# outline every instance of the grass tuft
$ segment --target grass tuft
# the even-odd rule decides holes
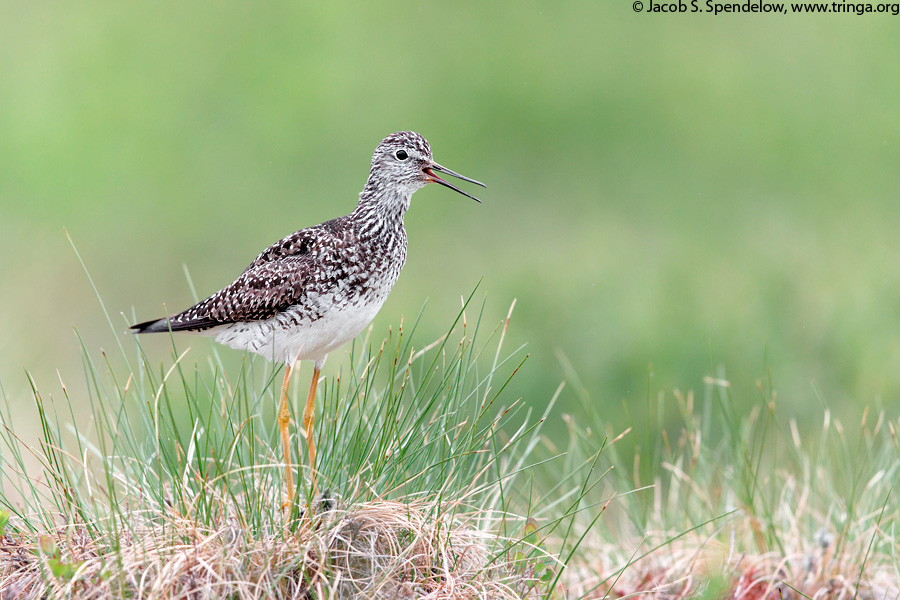
[[[564,415],[570,436],[563,451],[541,432],[564,388],[562,384],[540,415],[505,390],[527,358],[522,348],[506,351],[504,342],[511,315],[492,328],[484,326],[485,305],[475,305],[472,292],[444,335],[422,346],[414,342],[418,318],[374,343],[371,331],[353,344],[339,370],[319,386],[316,471],[322,495],[313,496],[302,431],[292,437],[297,502],[283,511],[284,469],[276,422],[281,366],[248,355],[235,367],[226,367],[214,349],[206,363],[189,364],[185,337],[171,337],[171,352],[164,361],[144,353],[137,336],[119,345],[121,358],[93,352],[81,341],[86,394],[72,399],[61,376],[58,399],[45,395],[29,375],[40,432],[37,440],[16,431],[10,401],[0,402],[0,598],[225,598],[468,598],[690,598],[744,600],[900,600],[900,513],[894,488],[900,479],[900,421],[884,413],[863,412],[858,428],[843,425],[824,407],[820,431],[802,431],[795,420],[782,418],[770,374],[759,383],[753,411],[741,415],[724,371],[707,378],[699,400],[691,393],[648,395],[648,420],[617,432],[605,420],[570,368],[568,380],[582,402],[579,415]],[[292,413],[297,421],[301,403],[292,397]]]
[[[31,381],[42,436],[34,446],[15,434],[8,404],[2,416],[0,482],[4,532],[0,540],[0,588],[4,597],[279,598],[520,598],[553,595],[572,549],[562,558],[552,533],[571,529],[581,500],[597,481],[588,468],[585,479],[548,496],[535,496],[534,470],[543,464],[541,423],[522,402],[505,400],[503,390],[527,357],[519,349],[507,355],[502,347],[509,318],[487,333],[482,332],[483,305],[473,307],[470,295],[444,337],[416,348],[402,324],[378,345],[367,338],[354,344],[342,369],[322,386],[317,430],[320,462],[315,466],[323,496],[312,498],[301,432],[292,439],[299,503],[282,511],[283,473],[276,419],[280,367],[246,355],[237,373],[230,373],[216,360],[190,367],[176,337],[168,361],[154,363],[133,337],[134,355],[124,359],[136,367],[122,374],[102,351],[97,358],[82,344],[88,398],[71,399],[62,383],[63,402],[47,399]],[[299,417],[297,398],[292,398],[293,415]],[[539,510],[557,498],[554,510]]]
[[[758,402],[749,415],[736,416],[729,382],[722,373],[706,380],[704,393],[698,402],[693,393],[660,395],[654,411],[662,434],[649,445],[643,435],[629,431],[607,446],[603,456],[615,467],[598,488],[601,496],[607,489],[650,486],[646,493],[632,495],[612,504],[601,528],[591,528],[578,556],[569,562],[570,592],[577,598],[623,598],[638,594],[653,598],[692,597],[755,600],[845,599],[886,600],[900,599],[900,509],[895,499],[900,467],[896,432],[900,422],[881,412],[875,419],[865,410],[858,428],[845,426],[824,409],[821,430],[801,432],[796,420],[780,418],[772,384],[760,385]],[[604,438],[614,438],[608,426],[597,420],[571,421],[571,456],[591,451],[598,444],[596,432],[605,430]]]

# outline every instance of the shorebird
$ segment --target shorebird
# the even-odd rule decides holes
[[[290,422],[288,395],[290,376],[297,360],[313,361],[313,373],[303,419],[306,437],[313,492],[315,496],[315,443],[313,435],[315,395],[319,376],[328,354],[357,336],[374,318],[393,287],[406,260],[407,242],[404,219],[414,192],[430,183],[440,184],[479,202],[477,198],[439,177],[438,172],[484,187],[483,183],[467,178],[434,162],[430,146],[424,137],[414,132],[396,132],[381,140],[374,153],[367,182],[352,213],[290,234],[264,250],[231,284],[183,312],[131,326],[134,333],[191,332],[215,337],[216,341],[233,348],[253,352],[285,364],[278,420],[285,462],[286,507],[293,501],[293,483],[288,430]]]

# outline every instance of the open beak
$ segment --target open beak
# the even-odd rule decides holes
[[[442,166],[433,162],[422,169],[426,176],[426,181],[437,183],[453,190],[480,203],[481,201],[474,196],[458,188],[435,174],[435,171],[478,185],[482,187],[486,187],[486,185],[473,179],[468,178]]]

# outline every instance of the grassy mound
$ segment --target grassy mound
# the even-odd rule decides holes
[[[574,518],[586,492],[573,496],[569,490],[534,501],[533,492],[541,425],[520,402],[502,403],[502,389],[526,357],[503,355],[504,322],[481,341],[479,317],[470,325],[467,302],[447,335],[423,348],[413,348],[401,329],[373,349],[366,339],[351,350],[350,367],[326,383],[317,430],[321,450],[316,470],[324,497],[311,498],[308,466],[299,461],[302,437],[294,438],[299,503],[283,508],[283,467],[274,418],[280,367],[247,356],[242,370],[231,380],[218,365],[184,367],[185,353],[174,346],[170,362],[154,368],[138,346],[135,367],[121,378],[105,356],[103,372],[84,350],[90,389],[88,424],[81,426],[75,407],[88,404],[82,400],[49,401],[34,387],[43,436],[36,448],[13,433],[11,413],[3,416],[2,502],[9,517],[0,547],[0,587],[11,597],[233,597],[237,598],[356,597],[514,598],[541,594],[558,583],[562,565],[543,543],[550,532],[573,528]],[[553,504],[553,497],[566,497],[567,509]],[[541,505],[554,507],[538,517],[532,513]]]
[[[723,373],[708,379],[701,398],[679,393],[648,398],[652,419],[621,432],[610,430],[573,373],[569,379],[582,401],[579,416],[566,416],[570,436],[564,452],[541,434],[544,419],[553,412],[556,395],[540,417],[503,391],[526,357],[520,348],[508,354],[502,347],[509,318],[486,334],[470,296],[445,336],[419,348],[401,326],[380,344],[357,341],[341,371],[323,384],[317,425],[319,498],[312,496],[301,431],[293,439],[298,503],[284,508],[283,471],[276,420],[280,367],[247,356],[236,374],[225,369],[215,353],[207,365],[186,366],[185,338],[173,338],[170,359],[154,365],[132,337],[132,351],[120,345],[124,374],[106,354],[99,362],[84,348],[88,398],[54,400],[32,387],[43,434],[36,444],[16,433],[8,402],[0,412],[0,598],[623,598],[635,595],[747,599],[826,598],[881,600],[900,597],[895,484],[900,466],[896,419],[864,416],[860,428],[847,428],[824,411],[821,432],[801,432],[794,421],[781,422],[771,382],[761,383],[755,411],[739,416]],[[292,397],[294,418],[301,405]]]

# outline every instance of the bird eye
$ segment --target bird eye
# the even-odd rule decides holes
[[[409,157],[406,151],[401,149],[401,150],[396,151],[395,155],[398,160],[405,160]]]

